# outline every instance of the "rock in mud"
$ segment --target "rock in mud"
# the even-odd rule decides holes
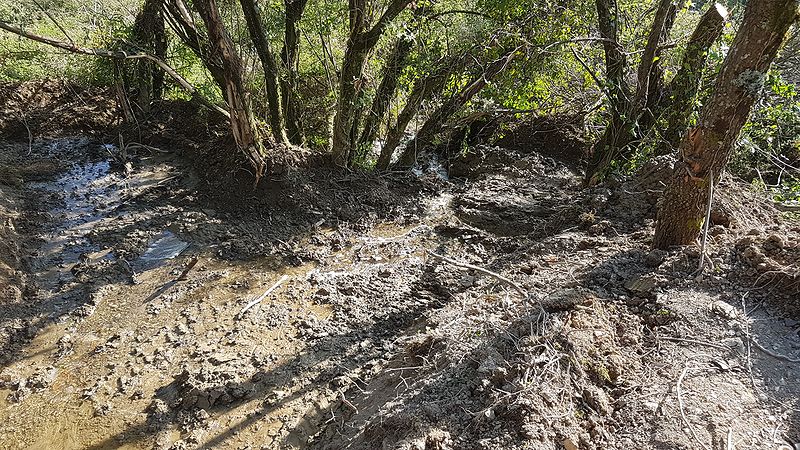
[[[644,275],[632,278],[625,282],[625,288],[631,292],[638,295],[647,296],[653,295],[655,289],[658,287],[659,281],[655,275]]]
[[[27,378],[21,378],[2,383],[10,388],[14,391],[6,398],[10,402],[17,403],[21,401],[30,394],[40,392],[48,388],[55,380],[59,370],[52,366],[37,369],[31,377]]]
[[[255,384],[239,374],[236,370],[214,369],[203,368],[196,372],[190,372],[186,370],[176,377],[175,381],[180,396],[179,403],[183,409],[208,409],[216,405],[228,405],[237,400],[248,398],[255,393]]]

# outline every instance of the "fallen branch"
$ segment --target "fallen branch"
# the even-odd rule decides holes
[[[213,104],[199,93],[199,91],[165,62],[160,59],[148,54],[139,52],[129,53],[122,51],[113,51],[105,49],[82,47],[73,43],[69,43],[38,35],[31,33],[2,21],[0,21],[0,28],[22,37],[57,48],[74,53],[92,56],[110,58],[119,60],[134,59],[145,59],[152,62],[158,66],[196,99],[205,106],[229,118],[230,114],[226,111],[218,106]]]
[[[752,336],[748,335],[749,340],[755,345],[757,349],[770,356],[774,358],[782,360],[791,363],[800,363],[800,359],[794,359],[784,355],[773,352],[763,346],[757,341]]]
[[[182,272],[176,279],[176,281],[184,281],[188,279],[188,274],[197,263],[200,259],[196,256],[189,261],[189,262]]]
[[[262,301],[276,289],[286,281],[290,277],[287,275],[283,275],[275,284],[265,291],[262,295],[246,304],[239,313],[238,315],[240,318],[250,309]]]
[[[686,366],[683,370],[679,377],[677,381],[676,389],[676,393],[679,405],[681,417],[686,426],[690,431],[695,440],[700,444],[702,448],[708,450],[708,448],[698,437],[692,425],[688,420],[685,413],[684,408],[682,397],[681,388],[682,383],[689,370],[689,366]]]
[[[450,258],[435,253],[429,250],[426,251],[430,256],[448,263],[457,267],[474,270],[490,276],[496,279],[502,283],[512,287],[526,299],[528,298],[528,292],[516,283],[513,281],[499,274],[484,268],[467,263],[454,260]]]
[[[729,348],[722,345],[716,344],[711,342],[693,339],[659,336],[659,338],[664,340],[676,342],[691,343],[702,345],[722,350],[729,350]]]

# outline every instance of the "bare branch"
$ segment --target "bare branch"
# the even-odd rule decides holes
[[[185,90],[205,106],[229,118],[229,113],[200,95],[196,88],[192,85],[165,62],[160,59],[146,53],[140,52],[129,53],[124,51],[115,51],[99,48],[92,48],[79,46],[73,43],[68,43],[47,37],[34,34],[13,26],[0,20],[0,28],[7,31],[25,38],[73,53],[120,60],[133,59],[145,59],[150,61],[158,66],[172,78]]]

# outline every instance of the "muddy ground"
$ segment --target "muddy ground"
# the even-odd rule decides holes
[[[451,162],[447,175],[435,164],[415,172],[374,175],[301,168],[234,196],[209,183],[194,150],[163,140],[120,150],[109,137],[66,136],[0,142],[0,283],[0,447],[55,449],[157,448],[461,449],[545,449],[800,448],[800,221],[774,210],[762,196],[728,177],[717,200],[705,272],[697,275],[698,248],[650,251],[659,179],[656,162],[639,177],[584,191],[576,167],[547,156],[554,149],[479,147]],[[444,261],[430,253],[485,268],[516,284]]]

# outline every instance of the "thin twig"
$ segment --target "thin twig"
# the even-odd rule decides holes
[[[19,117],[21,117],[20,121],[25,127],[27,131],[28,135],[29,150],[28,151],[27,156],[30,156],[32,153],[33,135],[31,130],[27,122],[27,120],[24,114],[23,114]]]
[[[681,417],[683,421],[690,431],[695,440],[700,444],[702,448],[708,450],[708,448],[698,437],[692,425],[688,420],[685,413],[684,408],[682,397],[681,388],[682,383],[690,368],[687,365],[683,370],[678,379],[676,387],[676,391]]]
[[[727,435],[726,450],[735,450],[735,448],[733,440],[733,432],[732,427],[729,426],[728,432]]]
[[[673,337],[665,337],[661,336],[658,338],[669,341],[678,342],[692,343],[706,346],[723,350],[730,350],[726,346],[716,344],[711,342],[693,339],[689,339]]]
[[[770,356],[777,359],[783,360],[790,363],[800,363],[800,359],[794,359],[784,355],[776,353],[768,349],[763,346],[750,335],[748,335],[749,340],[754,344],[757,349]]]
[[[478,266],[463,262],[454,260],[427,250],[427,252],[430,256],[448,263],[454,266],[478,271],[490,276],[507,285],[512,287],[525,298],[528,299],[528,292],[516,283],[513,281],[499,274]]]
[[[709,170],[709,196],[707,204],[706,212],[701,243],[700,260],[698,265],[697,274],[702,273],[704,267],[706,256],[706,246],[709,226],[711,209],[714,191],[714,175],[713,170]]]
[[[35,0],[32,0],[33,2],[52,22],[63,34],[69,41],[70,43],[74,45],[74,41],[73,40],[66,31],[56,19],[48,12],[47,8],[43,7],[40,3]]]
[[[344,393],[342,390],[338,390],[341,397],[342,402],[351,409],[352,409],[356,416],[359,412],[356,406],[346,398]]]
[[[262,301],[270,294],[287,280],[288,280],[289,276],[284,274],[275,284],[265,291],[262,295],[246,304],[239,313],[239,317],[241,317],[250,309]]]

